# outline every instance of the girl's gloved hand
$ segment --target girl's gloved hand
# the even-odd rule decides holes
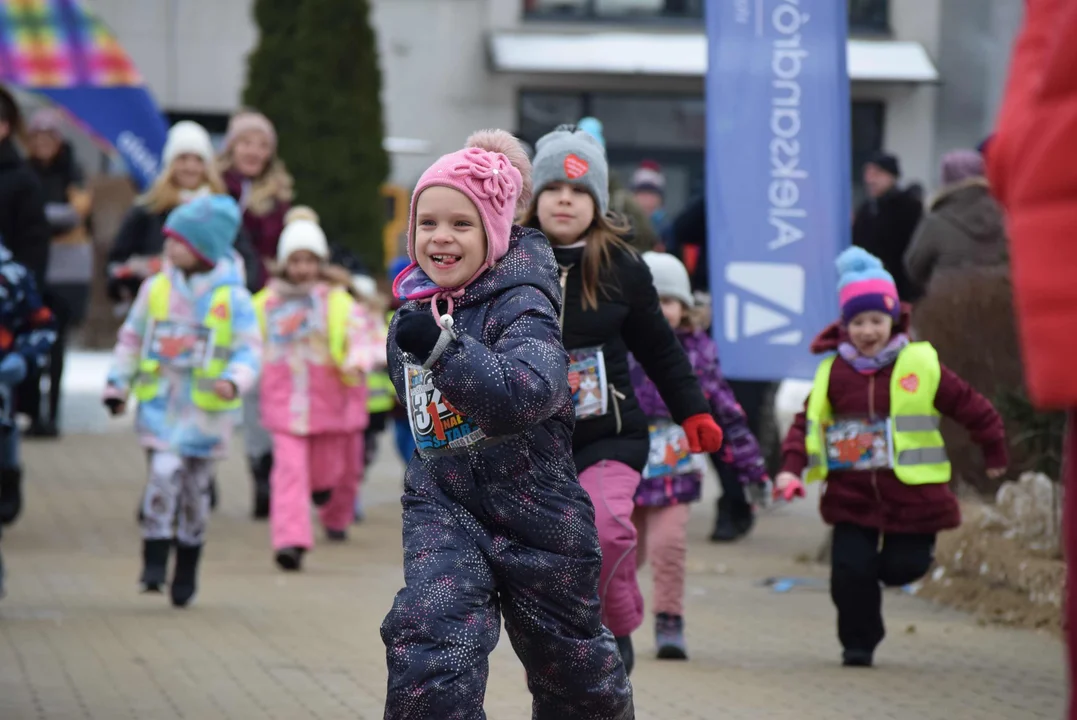
[[[791,472],[780,472],[775,480],[773,494],[774,500],[783,500],[790,503],[795,497],[805,497],[805,488],[800,478]]]
[[[421,310],[414,310],[401,315],[396,327],[396,343],[402,350],[415,356],[423,363],[428,359],[440,336],[441,330],[430,312]]]
[[[689,448],[692,453],[710,453],[717,452],[721,447],[723,440],[723,432],[710,414],[702,413],[688,418],[681,424],[689,444]]]
[[[26,377],[28,369],[26,362],[22,355],[15,352],[9,352],[0,363],[0,384],[12,386],[18,384]]]

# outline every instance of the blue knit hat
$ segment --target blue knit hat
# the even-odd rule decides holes
[[[839,255],[836,261],[837,268],[840,276],[838,286],[843,322],[847,324],[858,314],[870,311],[877,311],[891,315],[896,321],[900,315],[900,303],[894,280],[878,258],[859,247],[850,247]]]
[[[407,268],[408,268],[411,262],[408,256],[398,256],[389,261],[387,270],[389,282],[393,283],[398,275],[399,275]]]
[[[213,267],[231,252],[240,226],[241,212],[235,200],[226,195],[211,195],[198,198],[179,206],[170,213],[166,221],[164,231],[166,235],[184,243],[201,259]]]

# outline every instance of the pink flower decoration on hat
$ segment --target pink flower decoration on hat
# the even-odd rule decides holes
[[[503,213],[507,206],[514,206],[518,192],[518,183],[514,183],[512,175],[518,173],[503,154],[490,152],[480,148],[468,148],[463,152],[463,157],[454,164],[451,169],[452,174],[459,176],[476,198],[487,201],[493,206],[497,214]]]

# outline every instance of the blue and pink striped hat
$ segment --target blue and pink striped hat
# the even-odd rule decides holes
[[[851,247],[840,254],[835,262],[840,276],[838,286],[843,323],[847,324],[858,314],[870,311],[877,311],[891,315],[896,321],[900,315],[900,301],[894,280],[878,258],[859,247]]]

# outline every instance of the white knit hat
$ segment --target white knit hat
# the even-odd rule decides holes
[[[189,153],[200,157],[208,164],[212,163],[215,155],[211,139],[207,131],[197,123],[185,120],[177,123],[170,128],[162,154],[163,166],[167,167],[179,155]]]
[[[277,258],[278,263],[283,265],[294,252],[307,250],[323,260],[328,260],[330,255],[327,239],[325,233],[317,223],[304,218],[298,218],[288,223],[281,234],[278,245]]]
[[[659,297],[670,297],[678,299],[690,308],[695,304],[688,273],[682,262],[671,254],[649,251],[642,254],[642,258],[649,268],[653,279],[653,283]]]

